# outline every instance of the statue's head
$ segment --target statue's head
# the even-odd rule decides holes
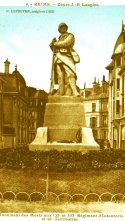
[[[67,31],[68,30],[68,26],[64,23],[60,23],[58,27],[58,31],[61,33],[63,33]]]

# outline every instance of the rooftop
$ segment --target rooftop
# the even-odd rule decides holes
[[[123,20],[122,22],[122,30],[116,42],[114,49],[113,54],[111,58],[113,58],[115,54],[121,53],[123,50],[125,43],[124,45],[125,41],[125,25],[123,24]]]
[[[17,65],[15,65],[15,69],[12,74],[13,75],[18,78],[19,78],[22,84],[26,86],[26,83],[24,78],[17,69]]]

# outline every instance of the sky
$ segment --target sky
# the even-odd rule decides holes
[[[50,86],[52,59],[52,52],[49,45],[54,37],[56,37],[57,41],[60,34],[58,31],[58,25],[64,21],[68,26],[68,32],[73,34],[75,38],[74,50],[80,55],[80,63],[76,64],[77,84],[79,88],[84,89],[84,82],[86,82],[86,86],[87,88],[91,87],[95,77],[101,82],[104,74],[107,81],[108,81],[108,71],[104,68],[110,64],[112,55],[116,41],[122,30],[122,19],[125,25],[125,5],[114,5],[84,6],[34,6],[27,6],[22,6],[5,6],[0,5],[0,72],[4,72],[4,62],[7,58],[10,62],[10,74],[14,71],[16,63],[18,70],[22,75],[25,78],[27,86],[29,86],[49,92]],[[28,10],[31,12],[17,12],[13,10]]]

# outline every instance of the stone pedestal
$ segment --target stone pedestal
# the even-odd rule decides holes
[[[37,133],[35,138],[33,142],[30,144],[29,145],[29,149],[32,150],[38,150],[39,149],[40,150],[39,146],[40,147],[41,146],[42,148],[42,145],[47,145],[48,129],[47,127],[41,127],[37,129]]]
[[[86,127],[85,113],[84,104],[81,97],[72,97],[74,96],[66,97],[55,97],[51,96],[50,98],[49,96],[48,102],[46,105],[46,107],[44,119],[44,126],[50,128],[48,129],[50,141],[57,141],[62,139],[66,139],[74,141],[76,140],[76,134],[79,128],[82,127]]]
[[[63,97],[59,96],[49,96],[48,101],[46,105],[46,107],[44,119],[44,127],[42,128],[38,128],[37,130],[37,134],[35,140],[30,144],[29,145],[29,149],[32,150],[43,150],[48,151],[46,150],[56,149],[60,151],[65,150],[74,150],[83,151],[85,152],[89,150],[100,150],[99,146],[96,142],[93,137],[92,130],[91,128],[86,128],[85,111],[84,105],[83,101],[81,97],[67,96],[68,97],[64,96]],[[76,143],[76,134],[79,129],[79,128],[83,128],[81,133],[82,139],[81,143]],[[72,143],[59,143],[59,140],[69,140],[74,142]]]

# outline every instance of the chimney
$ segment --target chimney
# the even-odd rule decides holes
[[[84,89],[86,89],[86,81],[84,84]]]
[[[15,66],[15,71],[17,71],[17,63]]]
[[[94,82],[92,83],[93,85],[93,91],[94,93],[98,90],[99,86],[99,85],[96,81],[96,77],[94,77]]]
[[[10,61],[9,63],[8,59],[4,62],[5,64],[5,74],[9,74],[9,69]]]
[[[107,93],[107,82],[105,80],[105,75],[103,75],[102,85],[102,89],[103,93]]]

